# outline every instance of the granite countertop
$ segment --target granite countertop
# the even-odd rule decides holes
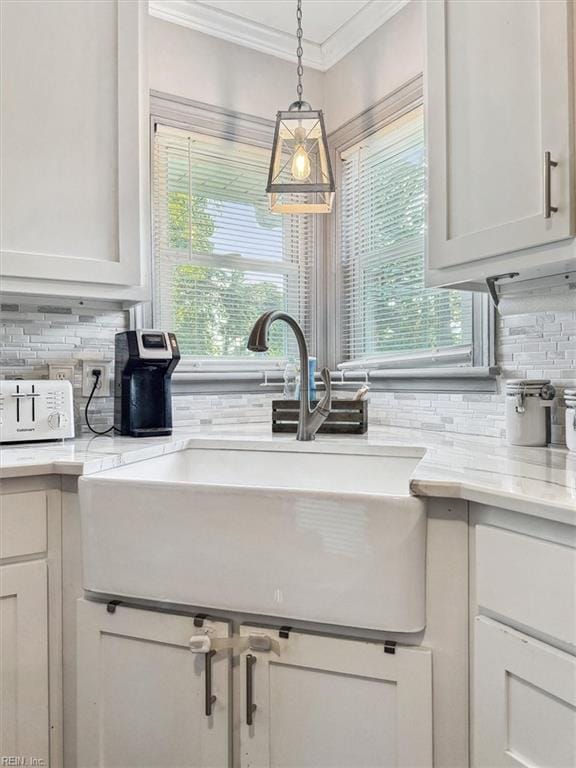
[[[319,436],[314,444],[314,450],[321,450],[321,445],[361,445],[376,446],[389,445],[426,448],[426,454],[414,472],[411,482],[411,491],[416,495],[444,498],[461,498],[565,523],[576,525],[576,455],[560,448],[522,448],[511,446],[496,438],[481,437],[372,426],[364,436]],[[218,441],[222,448],[253,442],[260,448],[266,443],[275,449],[288,442],[298,450],[303,444],[297,444],[292,435],[272,435],[268,423],[202,427],[177,428],[171,437],[139,439],[115,436],[84,436],[64,442],[5,446],[0,449],[0,477],[17,477],[47,474],[81,475],[91,473],[181,449],[206,441]]]

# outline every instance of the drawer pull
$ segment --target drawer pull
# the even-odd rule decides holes
[[[248,654],[246,657],[246,723],[249,727],[253,725],[253,714],[257,707],[257,706],[253,701],[253,678],[252,669],[258,658],[252,654]]]
[[[206,717],[212,717],[212,707],[216,701],[216,697],[212,692],[212,660],[217,651],[211,650],[205,654],[205,713]]]

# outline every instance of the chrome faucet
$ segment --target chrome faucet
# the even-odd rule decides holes
[[[262,352],[268,350],[268,335],[271,324],[277,320],[282,320],[288,324],[294,332],[298,344],[300,361],[300,403],[299,416],[296,439],[300,441],[307,441],[314,440],[317,431],[329,415],[331,406],[331,383],[329,370],[325,367],[321,372],[321,376],[326,392],[314,410],[310,410],[309,389],[309,370],[307,345],[302,330],[296,320],[288,314],[279,310],[265,312],[258,318],[251,332],[247,345],[249,350]]]

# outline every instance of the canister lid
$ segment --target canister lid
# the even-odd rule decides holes
[[[550,379],[511,379],[506,381],[506,387],[511,386],[515,387],[524,386],[542,386],[546,384],[550,383]]]
[[[506,389],[509,394],[522,392],[527,393],[533,393],[540,392],[544,387],[550,383],[549,379],[543,380],[531,379],[514,379],[506,381]]]

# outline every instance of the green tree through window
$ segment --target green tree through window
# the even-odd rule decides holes
[[[472,312],[472,295],[462,292],[426,288],[424,252],[426,202],[423,121],[420,111],[416,111],[379,131],[344,153],[342,162],[341,207],[341,236],[344,308],[343,341],[345,359],[353,360],[373,357],[384,360],[388,357],[432,350],[471,346]]]
[[[269,154],[264,150],[226,140],[211,140],[203,136],[158,126],[155,140],[155,257],[157,285],[156,309],[164,325],[175,330],[183,355],[201,358],[233,358],[253,356],[246,348],[246,342],[254,322],[261,313],[270,309],[285,309],[306,325],[310,307],[303,304],[301,293],[308,285],[307,275],[312,257],[310,227],[303,229],[304,237],[295,236],[293,219],[269,212],[265,187]],[[271,331],[269,356],[283,357],[293,352],[293,342],[282,325],[276,324]]]

